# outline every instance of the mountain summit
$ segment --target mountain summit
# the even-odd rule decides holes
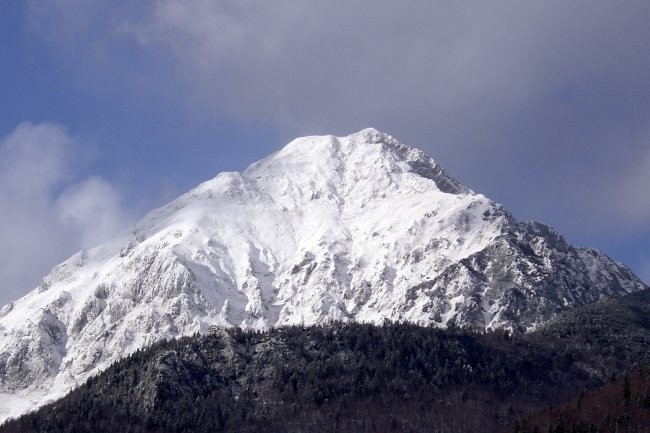
[[[278,152],[254,164],[241,173],[223,173],[149,214],[122,235],[89,251],[81,251],[52,270],[35,290],[0,310],[0,421],[59,397],[117,359],[155,341],[205,331],[212,325],[260,329],[293,324],[318,324],[336,320],[380,323],[386,319],[442,327],[452,324],[480,329],[500,327],[522,333],[543,324],[561,311],[596,301],[603,296],[627,294],[647,287],[627,269],[595,250],[570,247],[559,233],[538,222],[517,222],[504,207],[461,185],[428,156],[372,128],[344,137],[322,136],[298,138]]]

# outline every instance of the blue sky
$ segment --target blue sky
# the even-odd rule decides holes
[[[538,219],[555,227],[574,244],[595,247],[630,266],[648,282],[650,278],[650,79],[650,3],[643,1],[417,1],[351,0],[347,1],[175,0],[0,0],[0,251],[1,304],[29,291],[50,268],[77,250],[105,239],[149,210],[222,171],[240,170],[300,135],[330,133],[343,136],[371,125],[426,151],[463,183],[506,205],[520,219]]]

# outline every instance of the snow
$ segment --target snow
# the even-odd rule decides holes
[[[483,314],[483,318],[486,329],[490,328],[494,317],[494,315],[492,311],[492,307],[488,298],[487,293],[490,287],[486,287],[481,294],[481,307]]]
[[[346,137],[318,136],[298,138],[279,151],[237,173],[222,173],[147,216],[116,238],[93,249],[79,253],[53,269],[38,288],[0,311],[0,421],[20,414],[61,395],[124,356],[155,341],[206,331],[211,324],[257,329],[286,325],[325,323],[334,320],[381,323],[386,319],[445,327],[452,318],[460,325],[531,328],[557,312],[534,305],[520,324],[501,313],[513,307],[498,296],[508,287],[497,266],[483,266],[494,258],[485,252],[503,243],[510,249],[512,236],[535,237],[532,243],[549,268],[555,263],[558,254],[548,239],[559,234],[542,230],[545,226],[519,225],[503,207],[459,184],[421,151],[406,146],[371,128]],[[616,279],[627,293],[645,286],[601,254],[569,251],[571,259],[585,271],[575,277],[579,283],[560,286],[591,287],[596,298],[605,290],[602,282]],[[517,276],[507,283],[525,286],[531,277],[519,273],[516,262],[509,274]],[[538,264],[520,259],[544,275]],[[576,303],[591,300],[575,295]]]

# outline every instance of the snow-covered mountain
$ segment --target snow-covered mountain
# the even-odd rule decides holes
[[[0,310],[0,421],[59,397],[112,362],[156,340],[206,331],[211,324],[261,329],[280,325],[321,323],[334,320],[380,322],[387,319],[444,327],[451,323],[479,328],[500,327],[524,332],[540,325],[561,311],[598,300],[602,295],[627,294],[647,287],[626,268],[594,250],[571,247],[554,229],[537,222],[518,223],[504,207],[459,184],[421,151],[402,145],[391,137],[371,128],[346,137],[302,137],[240,173],[222,173],[147,216],[122,235],[89,251],[81,251],[52,270],[35,290]]]

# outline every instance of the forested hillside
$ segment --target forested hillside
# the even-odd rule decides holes
[[[158,343],[117,363],[62,400],[4,425],[0,432],[35,431],[62,432],[196,432],[207,431],[242,432],[494,432],[544,406],[569,401],[581,393],[605,385],[610,378],[650,362],[650,293],[645,292],[623,299],[611,300],[569,312],[536,332],[524,336],[498,332],[477,333],[457,328],[442,330],[405,324],[366,325],[337,323],[325,326],[283,328],[261,333],[229,329],[206,335]]]
[[[580,433],[630,432],[643,433],[650,433],[650,364],[618,378],[612,378],[611,383],[599,390],[591,393],[582,394],[572,403],[539,411],[512,425],[505,433],[536,433],[540,432],[559,433],[565,432]]]

